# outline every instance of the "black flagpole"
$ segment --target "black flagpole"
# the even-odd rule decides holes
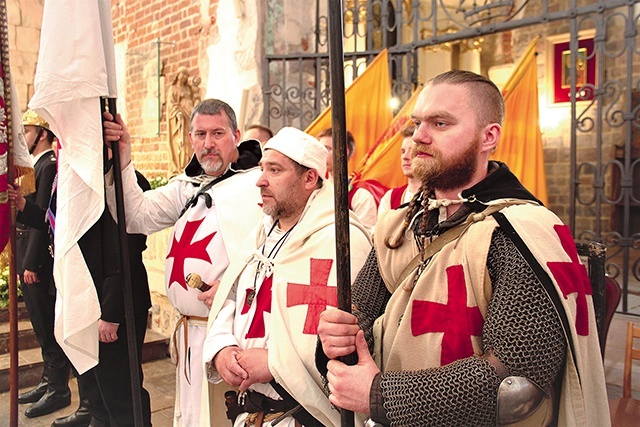
[[[138,359],[138,350],[136,340],[136,330],[133,303],[129,252],[124,205],[120,154],[118,146],[119,142],[113,142],[112,147],[113,172],[115,191],[117,216],[121,264],[124,282],[123,291],[124,305],[129,361],[134,420],[136,427],[143,427],[140,375]],[[107,98],[108,110],[113,116],[115,121],[117,110],[115,98]],[[105,111],[104,99],[100,99],[103,113]]]
[[[328,9],[329,32],[328,30],[331,98],[331,106],[334,175],[335,199],[336,259],[345,261],[337,263],[337,278],[338,308],[345,311],[351,312],[351,288],[348,199],[348,172],[347,168],[346,125],[343,48],[343,7],[342,0],[330,0]],[[354,427],[354,412],[341,409],[341,427]],[[355,353],[341,359],[346,363],[351,365],[356,363],[356,357]]]

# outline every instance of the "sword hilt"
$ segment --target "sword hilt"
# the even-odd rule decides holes
[[[188,286],[192,288],[199,289],[200,291],[205,292],[211,289],[211,286],[203,282],[201,276],[196,273],[189,273],[185,279]]]

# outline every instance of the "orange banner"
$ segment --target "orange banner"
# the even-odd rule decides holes
[[[407,180],[403,174],[400,164],[400,152],[403,138],[401,132],[402,129],[411,122],[411,115],[421,89],[422,88],[418,88],[397,114],[389,126],[375,144],[363,158],[355,169],[353,175],[353,182],[364,180],[374,180],[388,188],[393,188],[406,184]]]
[[[386,49],[379,53],[362,74],[355,79],[345,92],[346,124],[347,130],[351,132],[355,140],[355,149],[348,166],[349,172],[353,171],[355,167],[376,143],[391,121],[393,116],[389,103],[391,96],[391,87],[389,73],[388,54]],[[323,130],[331,127],[331,107],[329,107],[310,124],[305,131],[311,135],[316,136]]]
[[[505,102],[505,116],[502,131],[502,135],[496,151],[491,158],[505,162],[526,188],[545,204],[548,204],[548,198],[541,132],[539,121],[539,107],[536,50],[539,37],[531,41],[521,59],[503,89],[503,94]]]

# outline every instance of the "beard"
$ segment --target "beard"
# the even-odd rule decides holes
[[[427,150],[420,150],[419,145],[414,146],[412,154],[413,158],[412,163],[413,176],[421,180],[421,182],[431,189],[443,191],[454,190],[464,187],[472,178],[476,170],[476,164],[479,153],[479,143],[478,139],[474,139],[467,147],[464,151],[447,159],[443,158],[441,153],[437,151],[429,152],[433,157],[432,159],[423,159],[415,156],[416,154]]]
[[[197,154],[197,158],[204,172],[208,175],[216,175],[224,172],[224,160],[220,157],[220,153],[214,150],[203,150]],[[215,154],[218,156],[214,158],[205,158],[205,156],[210,154]]]
[[[264,204],[264,197],[262,209],[265,214],[270,216],[275,220],[282,218],[288,218],[298,214],[303,210],[308,198],[301,189],[296,185],[290,185],[282,191],[279,191],[277,197],[274,193],[267,189],[261,189],[261,196],[265,195],[270,196],[269,202]]]

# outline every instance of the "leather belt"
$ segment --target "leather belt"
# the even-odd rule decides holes
[[[177,320],[173,335],[174,349],[179,364],[180,362],[180,356],[177,347],[178,346],[177,337],[178,330],[182,327],[184,330],[183,334],[184,346],[184,374],[188,383],[191,384],[187,368],[187,357],[186,357],[189,346],[188,333],[188,325],[202,326],[207,327],[208,317],[198,316],[191,316],[183,315]]]
[[[30,232],[30,230],[28,229],[17,229],[16,227],[16,237],[28,237]]]

